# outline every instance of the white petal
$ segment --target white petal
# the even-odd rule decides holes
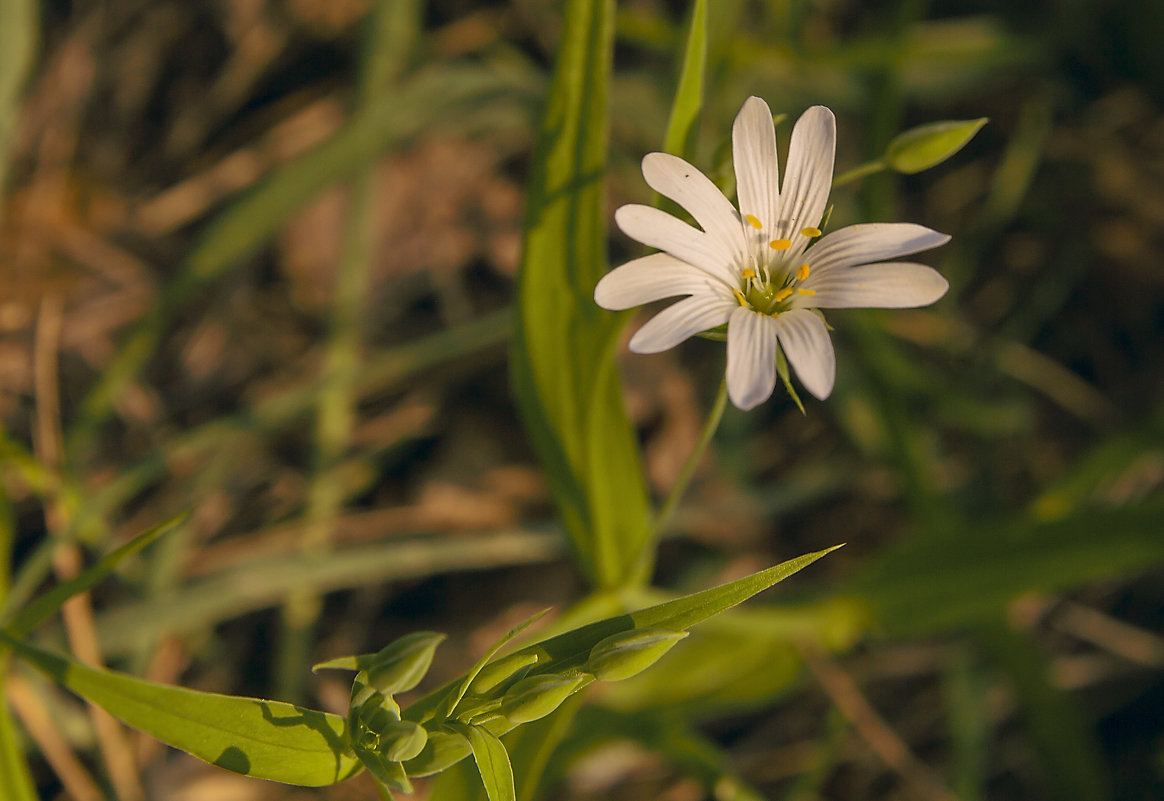
[[[880,263],[830,271],[818,279],[813,274],[804,284],[805,288],[813,289],[817,294],[804,299],[817,308],[910,308],[928,305],[943,297],[949,286],[948,281],[935,270],[925,265],[910,263]]]
[[[642,326],[630,340],[629,349],[637,353],[656,353],[671,348],[695,334],[705,331],[727,322],[733,307],[739,308],[734,299],[727,300],[715,295],[701,294],[680,301],[665,309]]]
[[[775,319],[780,344],[789,362],[801,383],[813,395],[822,401],[831,393],[835,379],[835,355],[827,329],[821,319],[813,312],[803,309],[795,309],[781,314]]]
[[[715,281],[703,271],[666,253],[655,253],[618,266],[604,276],[596,285],[594,294],[595,302],[601,307],[612,310],[623,310],[666,298],[692,294],[709,288]]]
[[[792,132],[784,182],[780,195],[779,217],[785,236],[792,241],[792,250],[803,249],[809,238],[800,233],[803,228],[819,226],[825,210],[832,183],[836,140],[835,116],[825,106],[814,106],[805,111],[798,120]]]
[[[732,313],[728,325],[726,382],[729,396],[734,405],[745,411],[753,408],[768,399],[774,390],[776,379],[776,360],[777,320],[747,308],[737,307]]]
[[[657,152],[646,155],[642,162],[642,171],[648,185],[662,195],[672,200],[689,212],[699,225],[736,259],[742,257],[745,244],[740,225],[740,218],[734,207],[716,186],[700,171],[682,159],[666,153]]]
[[[626,235],[646,245],[657,248],[712,275],[733,286],[738,282],[731,253],[719,246],[714,238],[660,210],[643,205],[631,204],[619,208],[615,214],[616,223]]]
[[[814,275],[820,275],[831,270],[891,259],[936,247],[947,243],[951,237],[923,226],[910,223],[873,223],[848,226],[824,236],[803,255],[810,264]]]
[[[739,210],[742,215],[752,214],[760,221],[765,231],[770,231],[776,220],[779,201],[779,170],[774,123],[769,106],[759,97],[750,97],[743,105],[733,124],[733,163],[736,175]]]

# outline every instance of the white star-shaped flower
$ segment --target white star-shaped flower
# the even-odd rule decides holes
[[[828,107],[812,106],[799,118],[792,133],[785,178],[781,187],[774,124],[768,104],[753,96],[745,102],[733,126],[733,159],[737,182],[739,211],[705,175],[682,159],[665,153],[648,153],[641,165],[647,184],[688,211],[703,231],[655,208],[629,204],[616,210],[616,223],[629,237],[661,251],[619,266],[603,277],[595,288],[595,301],[606,309],[621,310],[666,298],[686,296],[645,323],[630,340],[631,351],[648,354],[666,350],[694,335],[727,323],[727,388],[732,404],[747,411],[766,400],[775,389],[777,348],[781,348],[802,385],[819,400],[829,396],[835,381],[835,354],[819,308],[903,308],[929,305],[944,295],[949,283],[931,267],[915,263],[886,261],[944,244],[950,237],[916,224],[888,223],[853,225],[822,236],[820,229],[832,181],[835,149],[835,119]]]

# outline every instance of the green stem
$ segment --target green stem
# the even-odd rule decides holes
[[[860,165],[845,172],[840,175],[835,177],[833,181],[833,187],[835,188],[851,182],[857,179],[880,172],[888,168],[884,161],[874,160]]]
[[[725,377],[721,383],[716,397],[699,439],[684,465],[676,481],[655,518],[654,525],[654,535],[660,534],[669,520],[686,490],[701,460],[717,429],[725,410],[728,397]]]

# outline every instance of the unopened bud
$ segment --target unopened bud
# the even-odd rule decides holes
[[[422,726],[409,721],[396,720],[390,722],[379,732],[380,736],[378,747],[379,753],[392,762],[401,762],[415,757],[422,751],[428,740],[428,734]]]
[[[602,640],[593,647],[589,655],[588,669],[601,681],[617,681],[631,677],[651,666],[681,640],[687,636],[688,632],[653,628],[645,628],[614,634]]]
[[[538,657],[536,653],[529,652],[525,653],[517,652],[485,665],[479,672],[470,685],[469,692],[478,695],[485,695],[502,687],[506,682],[513,683],[523,677],[528,668],[538,662]]]
[[[389,694],[405,692],[415,687],[429,670],[436,647],[445,639],[445,634],[424,631],[402,636],[377,653],[367,668],[369,683],[381,692]]]
[[[560,706],[567,697],[580,688],[589,677],[585,675],[566,676],[555,674],[540,674],[522,679],[507,691],[501,702],[500,713],[515,724],[522,724],[537,720],[551,713]]]
[[[962,149],[987,122],[987,117],[973,120],[936,122],[916,127],[897,135],[887,147],[884,162],[895,171],[906,174],[916,173],[941,163]]]

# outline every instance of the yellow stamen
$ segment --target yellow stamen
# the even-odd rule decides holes
[[[775,293],[772,299],[775,302],[781,302],[785,300],[793,294],[793,289],[789,287],[785,287]]]
[[[798,294],[806,296],[811,296],[816,294],[816,290],[801,288],[797,289]]]
[[[791,242],[789,239],[777,239],[769,242],[770,247],[775,250],[784,250],[790,248]]]
[[[758,218],[751,214],[746,214],[744,218],[748,224],[752,226],[755,229],[759,230],[762,228],[762,224]]]
[[[735,296],[741,307],[747,307],[747,302],[743,294],[738,290],[732,290]]]
[[[809,277],[810,271],[810,264],[804,263],[798,267],[796,274],[797,281],[804,281]]]
[[[822,232],[819,228],[813,227],[805,227],[801,229],[801,233],[805,236],[811,238],[817,237],[821,236]]]
[[[777,318],[780,314],[780,312],[774,311],[769,315],[774,319]]]
[[[741,275],[742,279],[747,280],[756,277],[756,272],[751,268],[745,268]]]

